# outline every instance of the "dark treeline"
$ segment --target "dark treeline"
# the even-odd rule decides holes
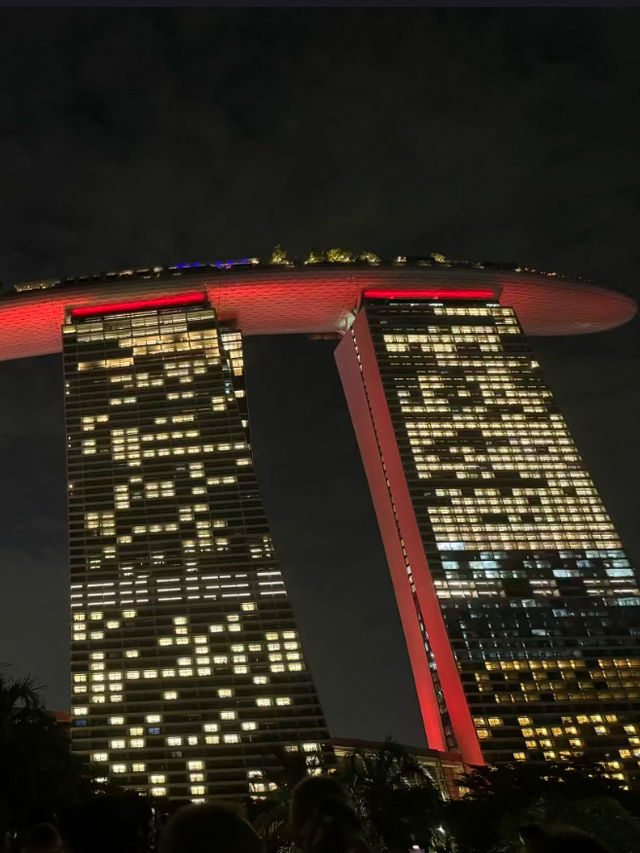
[[[378,748],[355,749],[342,758],[311,759],[303,754],[279,752],[279,771],[265,771],[271,790],[263,798],[249,798],[233,805],[261,837],[266,853],[300,849],[292,813],[292,797],[303,779],[324,779],[344,791],[344,799],[329,797],[332,811],[323,824],[352,815],[360,843],[375,853],[405,853],[415,847],[431,853],[520,853],[524,850],[552,850],[547,841],[536,847],[535,827],[577,827],[603,846],[595,848],[615,853],[637,853],[640,849],[640,792],[607,777],[597,766],[584,762],[563,763],[521,762],[498,768],[478,768],[459,780],[458,797],[447,797],[419,760],[390,738]],[[119,788],[111,779],[70,753],[68,733],[44,707],[30,680],[14,680],[0,673],[0,827],[7,852],[30,851],[29,835],[35,825],[47,823],[59,830],[61,849],[74,853],[155,853],[167,818],[183,804],[148,798]],[[523,848],[523,834],[530,832],[533,846]]]

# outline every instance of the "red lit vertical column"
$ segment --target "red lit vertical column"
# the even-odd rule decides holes
[[[417,601],[428,635],[444,699],[462,760],[468,764],[480,764],[484,762],[464,693],[431,576],[408,488],[365,313],[361,310],[350,330],[337,347],[335,357],[364,465],[390,571],[408,650],[429,748],[447,750],[440,712],[408,573],[410,567]]]

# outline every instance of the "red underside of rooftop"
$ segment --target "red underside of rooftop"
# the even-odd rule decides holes
[[[372,297],[377,290],[384,299],[392,295],[424,293],[428,299],[466,298],[485,298],[484,294],[495,293],[501,304],[513,306],[527,335],[571,335],[607,330],[623,324],[634,316],[637,306],[633,299],[615,291],[571,281],[526,274],[451,270],[391,269],[339,269],[333,270],[257,270],[247,274],[232,272],[216,276],[164,276],[153,279],[120,280],[113,283],[88,283],[18,294],[0,299],[0,360],[57,352],[61,349],[61,328],[67,310],[81,307],[76,316],[100,305],[206,294],[221,320],[233,322],[247,335],[287,334],[334,335],[344,328],[350,314],[356,310],[365,290]]]

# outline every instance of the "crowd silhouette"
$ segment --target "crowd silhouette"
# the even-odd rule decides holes
[[[15,853],[264,853],[264,842],[243,814],[241,805],[215,802],[185,805],[169,816],[162,828],[154,825],[153,810],[137,807],[135,800],[105,795],[86,804],[68,827],[58,828],[51,822],[33,824],[22,840],[5,838],[5,850]],[[280,849],[298,853],[374,853],[365,838],[362,825],[344,787],[332,775],[308,776],[299,782],[292,791],[289,819],[290,843]],[[527,825],[519,829],[521,853],[614,853],[586,833],[574,828]],[[444,844],[437,853],[455,853],[456,845]],[[417,853],[418,844],[405,853]]]

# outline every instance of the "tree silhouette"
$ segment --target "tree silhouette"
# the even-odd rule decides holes
[[[443,803],[442,797],[427,769],[411,753],[388,737],[381,746],[374,749],[356,748],[344,757],[338,775],[350,794],[355,808],[363,823],[370,844],[377,849],[385,851],[399,850],[406,851],[414,845],[430,850],[440,842],[438,826]]]
[[[270,755],[276,759],[276,764],[271,763],[263,769],[263,777],[271,787],[269,795],[261,800],[255,800],[249,804],[250,817],[254,826],[263,839],[267,852],[286,849],[292,847],[292,839],[289,829],[289,814],[293,789],[309,772],[326,773],[331,769],[332,765],[323,754],[314,754],[310,755],[299,752],[288,752],[281,748],[274,748]]]
[[[405,749],[390,738],[381,746],[373,749],[360,747],[353,749],[336,764],[329,763],[325,757],[316,756],[310,767],[309,757],[299,753],[278,752],[280,768],[264,770],[265,775],[276,787],[264,801],[254,804],[252,818],[254,825],[263,838],[268,852],[291,848],[292,840],[288,824],[291,796],[296,784],[310,772],[333,774],[341,783],[362,823],[368,843],[376,851],[406,851],[415,844],[426,849],[437,849],[442,839],[437,829],[443,805],[442,797],[427,770]]]
[[[92,784],[89,770],[79,758],[71,755],[67,734],[53,716],[45,710],[31,678],[13,679],[0,670],[0,831],[21,833],[33,822],[55,820],[59,812],[79,804],[91,794]]]
[[[606,777],[598,766],[585,762],[578,761],[569,763],[524,762],[496,767],[477,768],[460,781],[470,791],[465,797],[448,805],[442,820],[457,853],[521,853],[518,828],[531,822],[546,825],[558,824],[577,827],[592,835],[615,853],[625,853],[640,849],[640,820],[633,812],[637,805],[636,795],[623,789],[620,783]]]

